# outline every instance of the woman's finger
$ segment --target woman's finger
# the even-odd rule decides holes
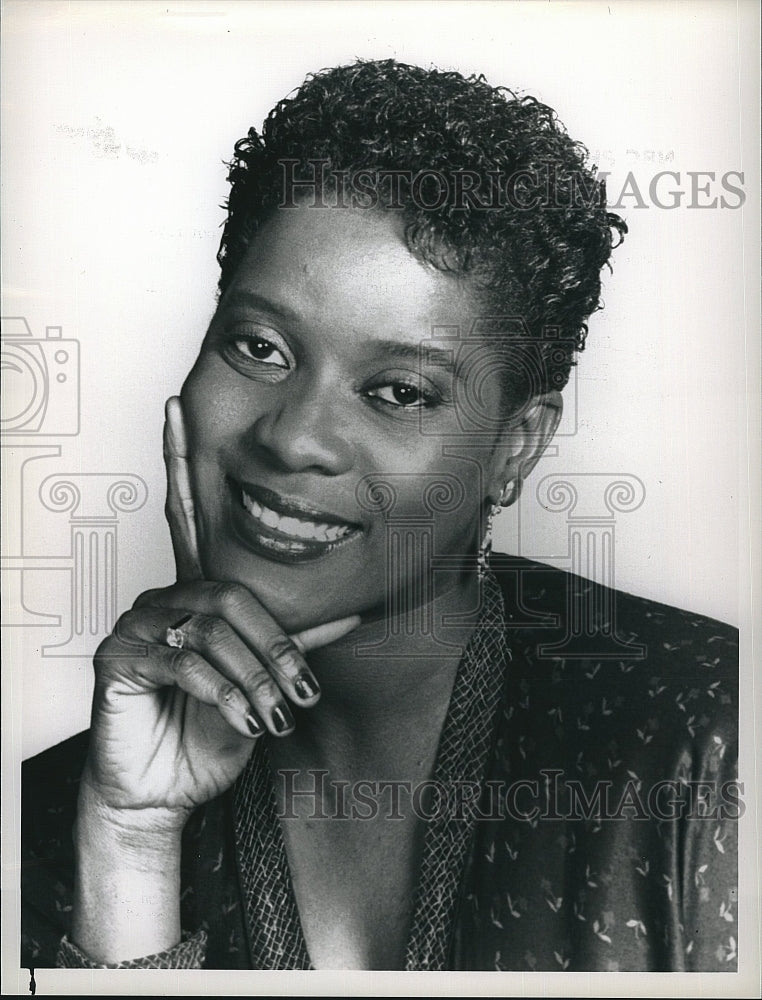
[[[273,735],[282,736],[292,732],[295,722],[284,696],[284,692],[303,707],[312,707],[320,697],[317,683],[309,672],[278,679],[282,688],[226,621],[220,618],[198,613],[186,613],[178,616],[178,609],[144,608],[125,613],[119,620],[117,633],[122,640],[132,644],[174,644],[198,653],[220,673],[243,692],[255,714]]]
[[[358,615],[317,626],[289,637],[261,604],[246,587],[238,583],[203,581],[190,584],[180,584],[141,595],[135,603],[135,607],[177,608],[178,613],[189,612],[224,620],[239,637],[245,645],[274,678],[283,691],[298,704],[308,706],[313,704],[320,689],[305,659],[305,652],[336,640],[356,627],[361,622]]]
[[[301,652],[305,652],[322,647],[336,641],[355,629],[361,623],[361,618],[358,614],[319,625],[291,635],[291,640]]]
[[[196,651],[159,644],[150,645],[146,655],[135,656],[133,644],[113,634],[101,644],[94,660],[97,676],[109,678],[109,710],[118,712],[120,697],[132,699],[134,695],[174,685],[203,704],[216,707],[224,720],[241,735],[249,739],[263,735],[265,729],[243,693],[230,679],[218,671]],[[123,622],[120,631],[137,639],[130,624]]]
[[[168,399],[165,407],[164,442],[164,457],[167,480],[167,494],[165,511],[171,534],[178,581],[187,581],[199,579],[203,577],[198,549],[194,503],[188,464],[188,449],[180,397],[174,396]]]

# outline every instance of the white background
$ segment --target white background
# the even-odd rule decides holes
[[[576,386],[579,426],[536,471],[524,497],[520,537],[515,509],[500,518],[495,546],[564,564],[566,521],[532,503],[532,487],[547,472],[631,473],[646,485],[644,506],[617,520],[616,586],[739,624],[744,594],[747,420],[744,270],[744,228],[749,226],[750,202],[742,209],[689,209],[691,171],[747,170],[746,191],[756,202],[756,184],[743,147],[757,123],[744,115],[738,10],[732,3],[438,3],[57,3],[5,4],[3,99],[3,316],[25,316],[37,338],[52,324],[81,344],[81,433],[63,440],[61,457],[37,463],[39,472],[134,472],[148,483],[149,499],[143,510],[120,518],[118,557],[119,606],[126,609],[139,591],[172,580],[170,548],[164,522],[160,439],[163,400],[181,386],[213,310],[226,169],[234,141],[314,69],[363,57],[385,57],[485,74],[490,82],[524,90],[555,107],[572,135],[584,141],[601,170],[610,171],[609,196],[614,201],[631,169],[650,207],[637,209],[631,196],[620,210],[632,229],[605,279],[605,310],[594,315]],[[42,658],[39,649],[68,635],[70,588],[66,571],[26,575],[28,606],[63,617],[62,626],[13,632],[13,657],[23,659],[22,748],[26,756],[86,726],[91,674],[89,660]],[[34,482],[23,497],[7,484],[6,519],[24,515],[26,553],[65,556],[69,543],[68,517],[41,509]],[[652,206],[646,189],[654,172],[678,171],[685,204],[672,212]]]
[[[689,192],[688,171],[746,171],[744,210],[622,208],[632,231],[605,280],[606,310],[594,316],[577,383],[579,426],[536,471],[525,495],[519,533],[515,509],[501,518],[496,546],[564,564],[566,521],[532,503],[532,489],[545,472],[630,473],[644,482],[647,498],[640,510],[617,519],[616,586],[741,625],[746,668],[753,664],[751,588],[760,579],[757,525],[759,504],[758,171],[758,4],[751,2],[424,3],[99,2],[12,1],[3,3],[2,185],[4,316],[25,316],[38,339],[53,325],[81,343],[81,433],[61,440],[61,457],[44,460],[24,496],[13,479],[4,484],[3,535],[14,538],[23,512],[27,555],[66,556],[69,543],[68,516],[42,511],[36,492],[39,478],[50,473],[133,473],[150,488],[147,505],[119,521],[118,606],[125,609],[140,590],[172,580],[170,545],[163,521],[163,474],[160,444],[163,401],[181,387],[213,309],[225,167],[234,142],[312,70],[362,57],[385,57],[485,74],[491,82],[525,90],[556,108],[572,135],[586,143],[601,170],[610,171],[609,192],[614,199],[630,169],[644,188],[658,169],[677,170]],[[17,761],[87,726],[91,681],[90,660],[41,657],[41,648],[68,636],[70,588],[66,571],[28,574],[25,599],[35,610],[62,616],[62,628],[3,629],[5,802],[17,802]],[[480,979],[485,994],[515,988],[547,995],[685,995],[683,977],[507,977]],[[17,965],[17,872],[12,856],[4,866],[4,967]],[[41,992],[100,991],[91,974],[36,973]],[[695,995],[747,995],[736,979],[719,976],[692,978]],[[314,975],[307,988],[359,994],[368,979]],[[215,995],[252,989],[253,980],[209,973],[203,982]],[[141,973],[140,991],[175,992],[179,985],[172,973]],[[468,993],[474,979],[430,976],[427,992]],[[291,976],[261,974],[256,983],[267,993],[303,991]],[[753,984],[754,921],[746,920],[738,949]],[[748,737],[753,733],[753,677],[747,669],[741,722]],[[748,879],[755,882],[753,829],[740,829]],[[18,811],[7,808],[3,828],[6,846],[18,836]],[[134,979],[110,979],[112,991],[132,991]],[[747,742],[746,773],[756,757]]]

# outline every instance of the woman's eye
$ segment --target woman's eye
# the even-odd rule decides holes
[[[257,362],[261,364],[284,369],[291,368],[289,363],[282,351],[264,337],[251,336],[238,338],[233,341],[236,350],[246,358]]]
[[[390,405],[407,408],[417,408],[430,405],[434,402],[432,395],[419,386],[400,382],[383,386],[370,390],[368,395]]]

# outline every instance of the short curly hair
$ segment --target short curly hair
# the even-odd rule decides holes
[[[520,317],[534,345],[536,376],[520,395],[564,387],[587,334],[587,318],[600,307],[601,270],[628,228],[622,219],[606,210],[605,184],[588,164],[586,147],[570,138],[554,111],[534,98],[489,85],[483,77],[406,65],[390,59],[357,62],[311,74],[294,94],[279,102],[266,118],[260,135],[254,127],[235,145],[234,158],[229,162],[227,216],[217,258],[220,265],[219,294],[223,295],[260,224],[283,204],[285,164],[291,177],[316,177],[316,162],[320,161],[320,193],[347,187],[347,177],[377,178],[373,203],[402,211],[408,250],[435,267],[473,277],[486,311],[491,317]],[[380,194],[379,176],[399,171],[424,183],[398,187],[397,194]],[[473,187],[474,178],[487,178],[501,197],[495,202],[464,195],[462,187]],[[431,198],[433,179],[470,175],[470,184],[446,188],[444,196]]]

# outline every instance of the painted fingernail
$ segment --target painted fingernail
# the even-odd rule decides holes
[[[314,676],[310,672],[303,671],[297,677],[294,683],[295,690],[299,697],[305,699],[310,699],[320,693],[320,688]]]
[[[245,717],[246,724],[253,736],[261,736],[264,732],[264,727],[253,713],[249,712]]]
[[[283,733],[293,728],[295,724],[293,717],[286,706],[276,705],[271,712],[271,716],[275,730],[279,733]]]

